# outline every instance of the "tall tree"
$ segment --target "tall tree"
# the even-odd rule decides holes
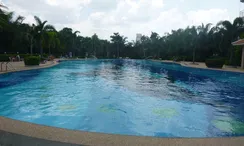
[[[76,43],[75,42],[77,38],[77,34],[81,32],[79,31],[75,31],[72,35],[72,44],[73,52],[73,56],[75,56],[75,53],[77,48],[76,47]]]
[[[240,34],[244,32],[244,23],[243,18],[237,17],[239,18],[236,18],[233,22],[232,24],[231,22],[226,20],[221,22],[219,22],[219,26],[220,25],[224,28],[225,32],[224,30],[225,39],[228,43],[228,46],[230,54],[230,58],[229,60],[231,64],[233,60],[233,58],[234,50],[232,49],[231,42],[237,40],[240,35]]]
[[[60,42],[57,36],[57,32],[53,31],[48,31],[46,34],[46,41],[48,48],[49,51],[48,51],[51,56],[51,48],[57,48],[55,47],[60,45]]]
[[[99,39],[96,33],[93,35],[92,34],[91,41],[92,45],[93,55],[96,56],[97,50],[98,45],[99,46],[98,42],[99,44]]]
[[[54,27],[55,26],[45,24],[48,22],[46,21],[41,21],[41,19],[39,17],[35,16],[34,17],[35,21],[36,21],[35,30],[37,35],[36,36],[37,41],[39,42],[40,53],[42,56],[43,52],[43,46],[44,36],[47,31],[56,31]]]
[[[33,50],[34,40],[35,42],[34,38],[36,34],[35,30],[35,26],[33,25],[28,27],[27,26],[26,35],[26,36],[29,42],[30,46],[30,52],[31,56],[33,54]]]
[[[127,39],[127,37],[122,36],[118,33],[114,33],[111,37],[110,35],[111,41],[112,41],[115,46],[116,44],[117,52],[117,58],[121,57],[120,56],[120,50],[122,46],[123,48]]]

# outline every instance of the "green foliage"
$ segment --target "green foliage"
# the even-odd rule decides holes
[[[244,24],[242,18],[236,18],[233,22],[225,21],[219,22],[215,27],[210,24],[203,24],[199,26],[189,26],[183,29],[173,30],[170,33],[160,34],[153,32],[148,36],[143,35],[140,42],[135,42],[133,41],[129,42],[126,37],[118,33],[114,33],[110,36],[110,40],[106,40],[102,39],[96,34],[89,37],[85,37],[78,34],[83,32],[80,32],[66,27],[59,31],[56,31],[52,25],[48,25],[47,21],[43,21],[38,17],[34,17],[36,23],[32,25],[23,23],[24,17],[20,16],[15,19],[13,12],[6,12],[0,11],[0,31],[1,29],[0,38],[1,42],[0,47],[1,48],[0,53],[6,52],[12,56],[16,57],[18,51],[21,58],[25,58],[30,55],[25,54],[42,54],[42,58],[47,58],[51,54],[57,56],[65,56],[72,52],[73,56],[82,56],[82,58],[95,56],[98,58],[116,58],[120,57],[124,58],[128,57],[133,59],[141,59],[150,58],[166,60],[185,61],[198,61],[203,62],[208,58],[214,54],[217,54],[222,57],[230,59],[227,63],[234,65],[240,65],[240,59],[241,53],[240,49],[232,49],[231,42],[237,40],[239,36],[243,37],[244,31]],[[0,60],[10,60],[5,56],[0,56]]]
[[[205,61],[206,66],[210,68],[222,68],[225,63],[225,59],[220,57],[212,57],[214,58],[210,58]]]
[[[1,54],[0,55],[0,62],[6,62],[10,61],[9,57],[11,57],[9,55]]]
[[[40,59],[41,61],[40,57],[36,56],[28,56],[30,57],[26,57],[24,60],[25,65],[39,65],[40,63]]]

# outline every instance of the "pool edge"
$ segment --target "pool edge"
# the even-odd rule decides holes
[[[177,64],[182,66],[183,67],[192,68],[199,69],[208,70],[217,71],[226,72],[237,73],[244,74],[244,70],[243,69],[241,70],[234,70],[230,68],[228,70],[226,69],[220,68],[222,69],[218,68],[212,68],[197,66],[190,66],[183,61],[184,62],[178,62],[166,60],[155,60],[151,59],[149,60],[155,62],[168,63]]]
[[[40,66],[31,66],[33,67],[29,66],[27,67],[29,68],[22,68],[17,70],[13,70],[2,72],[0,72],[0,76],[1,74],[5,74],[15,72],[19,72],[23,71],[34,70],[48,68],[55,66],[59,64],[58,60],[54,60],[51,64]]]
[[[153,145],[184,145],[188,146],[203,145],[213,145],[217,146],[218,145],[225,146],[234,145],[236,146],[244,144],[244,137],[215,138],[165,138],[147,137],[135,136],[117,135],[87,132],[73,130],[69,130],[65,129],[52,127],[40,125],[11,119],[0,116],[0,144],[4,142],[4,144],[9,145],[14,145],[14,144],[18,138],[20,142],[17,145],[29,145],[35,142],[39,145],[46,145],[50,143],[52,145],[84,145],[97,145],[112,146],[114,145],[119,146],[123,146],[127,145],[135,146],[139,145],[141,146],[146,145],[144,146]]]

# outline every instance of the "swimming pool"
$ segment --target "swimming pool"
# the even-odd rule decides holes
[[[244,136],[244,74],[200,69],[184,67],[176,64],[169,64],[165,63],[141,60],[85,60],[83,61],[65,61],[52,68],[11,73],[0,75],[0,115],[5,117],[44,125],[85,131],[129,135],[164,137],[213,137]]]

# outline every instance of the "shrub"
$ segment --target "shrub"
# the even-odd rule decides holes
[[[0,62],[3,62],[10,61],[9,57],[11,56],[4,54],[0,54]]]
[[[36,56],[31,56],[27,57],[24,59],[25,65],[39,65],[40,63],[40,57]]]
[[[210,68],[222,68],[225,62],[225,59],[223,58],[209,58],[211,59],[207,59],[205,62],[206,66]]]
[[[47,58],[48,58],[48,54],[42,54],[42,57]]]

